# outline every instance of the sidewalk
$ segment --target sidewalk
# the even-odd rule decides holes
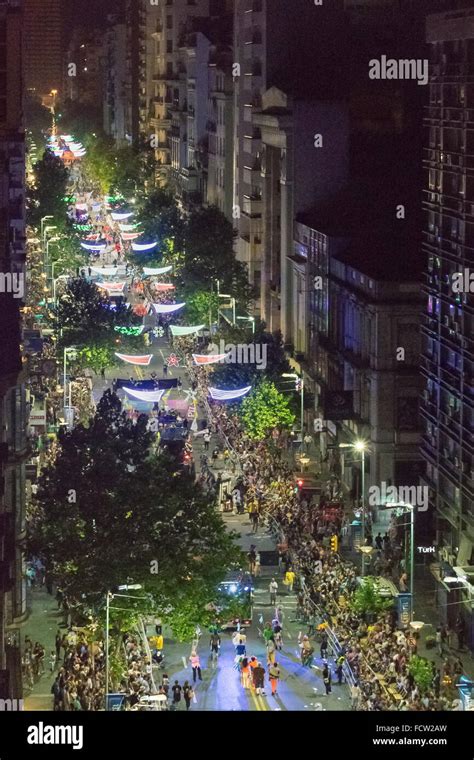
[[[55,635],[59,626],[63,632],[65,628],[62,614],[57,608],[57,603],[55,597],[47,593],[45,588],[30,590],[30,615],[21,630],[21,636],[22,650],[26,635],[31,638],[34,647],[35,642],[41,643],[45,648],[45,658],[44,662],[45,672],[36,682],[31,690],[28,686],[24,684],[25,696],[24,705],[25,711],[52,710],[51,687],[55,676],[50,672],[49,657],[51,650],[55,650]]]

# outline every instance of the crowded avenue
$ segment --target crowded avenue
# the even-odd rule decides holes
[[[219,386],[210,373],[232,348],[228,340],[223,354],[213,353],[221,323],[236,326],[234,296],[227,310],[220,302],[205,324],[188,324],[186,302],[173,296],[182,279],[178,258],[168,254],[156,262],[159,241],[143,238],[135,198],[101,195],[80,165],[86,150],[70,135],[51,134],[48,145],[56,157],[72,156],[68,179],[66,213],[76,257],[74,266],[47,257],[56,220],[44,220],[30,234],[43,258],[47,285],[40,304],[54,328],[41,331],[45,358],[58,366],[59,390],[52,382],[46,392],[44,425],[32,428],[36,477],[32,479],[30,525],[32,533],[27,573],[31,613],[21,632],[24,642],[22,664],[26,710],[83,711],[202,711],[447,711],[464,709],[462,683],[470,681],[462,623],[453,630],[432,621],[420,622],[398,605],[398,594],[409,589],[407,531],[397,525],[402,510],[380,531],[362,498],[354,501],[342,486],[336,456],[321,457],[317,435],[298,433],[298,425],[270,421],[263,435],[251,435],[241,412],[254,392],[250,384]],[[151,434],[146,457],[165,461],[169,478],[203,494],[226,529],[219,540],[232,542],[236,554],[223,576],[212,581],[222,600],[202,599],[200,613],[192,603],[180,613],[185,630],[178,630],[173,602],[161,606],[136,570],[138,559],[131,560],[122,583],[104,590],[90,566],[81,589],[81,559],[53,549],[40,512],[61,491],[64,503],[78,507],[77,520],[82,506],[73,481],[60,481],[68,462],[93,460],[90,446],[85,460],[81,448],[93,423],[114,418],[116,426],[100,428],[105,436],[123,426],[130,450],[124,465],[132,475],[142,465],[138,436]],[[93,363],[93,352],[82,349],[76,315],[87,320],[87,305],[73,307],[82,292],[112,314],[109,325],[116,342],[102,363]],[[140,532],[138,504],[144,497],[140,490],[128,494],[130,535]],[[188,546],[198,567],[214,544],[212,535],[205,547],[197,535]],[[174,575],[173,564],[162,567],[158,559],[149,576]],[[92,520],[92,541],[101,506],[92,490],[86,498],[99,510]],[[251,342],[256,320],[243,315]],[[174,563],[178,576],[182,559],[178,542]],[[104,493],[112,488],[104,465]],[[168,489],[154,493],[156,507]],[[360,527],[357,541],[353,540],[352,522]],[[290,389],[297,402],[302,386]],[[55,260],[62,273],[54,278]],[[113,323],[115,314],[127,324]],[[63,335],[75,336],[67,346]],[[153,503],[146,519],[153,520]],[[30,321],[38,303],[30,307]]]

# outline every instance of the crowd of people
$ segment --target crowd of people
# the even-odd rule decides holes
[[[343,534],[345,527],[343,515],[331,513],[328,520],[326,505],[338,492],[337,476],[329,481],[318,504],[312,504],[310,499],[302,498],[295,487],[294,477],[282,454],[287,442],[285,437],[275,432],[270,441],[254,442],[243,434],[239,418],[231,414],[225,406],[216,404],[212,408],[213,428],[230,442],[233,456],[240,461],[245,487],[245,497],[254,531],[262,519],[273,530],[280,543],[280,564],[285,561],[285,570],[295,570],[300,584],[298,599],[300,616],[308,623],[308,634],[300,643],[302,662],[311,663],[314,649],[310,640],[315,628],[315,616],[335,634],[333,652],[338,680],[343,679],[345,670],[351,689],[353,709],[362,710],[389,710],[394,709],[419,711],[452,709],[454,695],[451,687],[463,670],[459,658],[446,657],[441,667],[432,662],[432,677],[430,687],[421,689],[410,670],[410,658],[417,653],[417,635],[409,630],[399,630],[395,611],[381,615],[370,624],[349,603],[360,582],[358,569],[329,548],[330,536]],[[372,574],[397,579],[401,589],[407,578],[400,544],[394,522],[385,536],[372,538],[368,519],[367,543],[375,545]],[[200,368],[193,377],[202,397],[206,397],[206,372]],[[332,674],[328,662],[323,660],[324,668],[323,678],[327,694],[331,686]]]

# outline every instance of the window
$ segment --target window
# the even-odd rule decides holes
[[[173,27],[173,17],[171,16],[167,16],[166,19],[166,28],[168,29],[172,29]]]
[[[169,55],[170,54],[173,52],[173,41],[172,39],[168,39],[166,45],[166,51]]]

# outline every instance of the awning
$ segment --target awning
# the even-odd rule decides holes
[[[111,217],[114,221],[120,221],[125,220],[133,216],[135,214],[132,212],[120,213],[116,212],[112,212]]]
[[[140,237],[140,232],[132,232],[128,233],[122,233],[122,238],[123,240],[128,242],[129,241],[135,240],[136,238]]]
[[[203,355],[199,355],[193,354],[193,359],[196,365],[205,366],[203,365],[208,365],[220,362],[224,360],[230,354],[219,354]]]
[[[103,276],[124,276],[126,273],[126,266],[110,267],[103,267],[105,268],[95,267],[91,266],[90,268],[93,273]]]
[[[153,242],[155,243],[141,244],[137,243],[133,243],[132,246],[133,251],[138,252],[143,252],[151,250],[157,246],[159,242]],[[137,234],[138,238],[139,234]]]
[[[154,355],[126,355],[116,352],[115,355],[120,359],[128,363],[139,366],[149,366],[150,363]]]
[[[160,268],[143,268],[143,274],[146,276],[158,276],[167,273],[172,270],[172,266],[171,265]]]
[[[170,290],[175,289],[175,285],[171,283],[154,283],[152,286],[155,291],[166,291]]]
[[[102,289],[112,292],[119,292],[119,293],[123,292],[126,283],[124,282],[115,283],[111,282],[107,283],[103,282],[96,282],[96,286]]]
[[[190,335],[196,333],[205,328],[205,325],[199,325],[184,327],[171,325],[170,329],[173,336],[180,337]]]
[[[176,304],[163,304],[153,303],[152,306],[156,314],[169,314],[174,312],[184,307],[186,303]]]
[[[222,401],[227,401],[237,399],[242,397],[248,393],[251,389],[251,386],[249,386],[238,390],[223,390],[215,388],[209,388],[209,394],[213,400]]]
[[[132,389],[127,387],[123,387],[123,391],[132,398],[136,398],[140,401],[151,403],[158,403],[161,399],[164,393],[164,390],[146,391],[141,391]]]
[[[103,251],[108,247],[104,244],[97,244],[87,243],[81,242],[80,246],[86,250],[93,251]]]

